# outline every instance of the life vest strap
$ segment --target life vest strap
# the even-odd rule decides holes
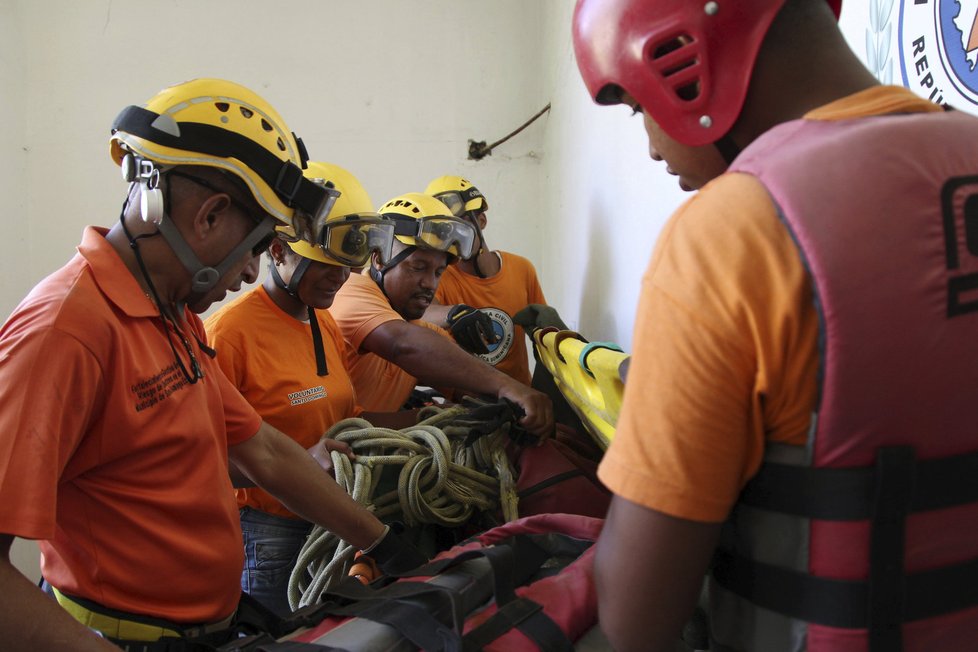
[[[881,447],[875,466],[856,469],[813,469],[780,465],[753,488],[751,505],[802,516],[832,520],[856,520],[857,513],[870,522],[869,581],[851,581],[825,578],[755,560],[725,549],[716,551],[712,571],[714,579],[723,587],[761,607],[803,621],[836,628],[868,629],[871,651],[901,649],[901,624],[942,615],[978,605],[978,558],[911,574],[904,574],[906,516],[915,511],[972,502],[974,475],[944,477],[940,474],[962,473],[978,460],[974,454],[917,462],[910,446]],[[958,488],[964,489],[964,496],[949,496],[944,493]],[[824,484],[833,480],[840,482],[841,489]],[[784,480],[786,484],[770,484],[773,477]],[[785,474],[787,467],[802,473]],[[799,492],[799,499],[785,495]],[[830,497],[822,501],[821,490]]]
[[[718,550],[714,555],[712,575],[720,586],[765,609],[814,624],[847,629],[867,628],[870,622],[869,595],[869,582],[840,580],[818,577],[753,560],[726,550]],[[978,605],[978,558],[962,563],[912,574],[905,576],[905,608],[901,622],[909,622],[938,616]]]
[[[762,509],[814,519],[840,521],[869,520],[873,515],[877,478],[877,466],[839,468],[799,466],[765,461],[757,474],[745,487],[740,498],[741,503]],[[913,491],[909,505],[910,512],[914,513],[978,502],[978,483],[974,480],[978,475],[978,453],[968,453],[954,456],[916,461],[913,466]]]

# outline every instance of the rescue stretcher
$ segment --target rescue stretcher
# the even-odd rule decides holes
[[[602,450],[606,450],[613,437],[621,407],[624,389],[622,373],[630,356],[616,344],[608,342],[590,342],[574,331],[550,327],[529,330],[537,362],[545,367],[552,377],[557,389],[580,420],[583,426]]]

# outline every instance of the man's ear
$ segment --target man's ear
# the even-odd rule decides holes
[[[383,269],[384,266],[380,259],[380,254],[376,251],[372,251],[370,261],[372,268],[379,270]]]
[[[477,222],[481,230],[485,229],[487,225],[487,218],[485,210],[477,215]]]
[[[205,239],[216,234],[224,227],[231,218],[231,212],[232,204],[228,195],[223,193],[218,193],[208,197],[199,204],[193,218],[193,229],[196,236],[201,239]]]
[[[284,264],[286,255],[285,249],[288,245],[279,238],[274,238],[269,246],[268,252],[275,265],[280,265]]]

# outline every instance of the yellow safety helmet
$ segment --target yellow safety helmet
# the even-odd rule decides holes
[[[446,205],[432,196],[421,193],[406,193],[388,201],[377,210],[381,216],[395,221],[395,236],[397,240],[409,246],[444,251],[456,257],[468,258],[475,250],[477,235],[472,225],[454,216]]]
[[[294,235],[290,229],[282,228],[290,248],[304,258],[328,264],[355,267],[361,267],[367,264],[372,251],[379,251],[382,261],[387,261],[390,257],[394,233],[394,223],[381,217],[378,213],[373,211],[373,203],[359,180],[347,170],[337,165],[324,162],[309,162],[304,175],[318,184],[328,179],[340,194],[328,215],[317,223],[312,224],[312,241],[289,237]]]
[[[236,176],[245,183],[260,206],[282,224],[303,231],[303,225],[297,223],[300,216],[313,221],[327,215],[338,193],[328,184],[316,184],[302,176],[307,157],[301,141],[289,129],[274,108],[254,92],[233,82],[216,79],[197,79],[163,89],[143,106],[129,106],[122,111],[113,123],[110,144],[112,159],[120,166],[128,153],[163,166],[198,165],[219,168]]]
[[[451,175],[446,175],[437,178],[430,182],[425,190],[425,194],[432,195],[447,205],[453,214],[458,217],[470,212],[477,214],[488,210],[488,204],[481,192],[469,181],[463,177]]]

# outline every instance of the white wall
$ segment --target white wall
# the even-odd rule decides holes
[[[552,96],[554,107],[546,136],[544,176],[541,190],[549,228],[540,257],[546,273],[545,289],[549,301],[558,306],[567,324],[593,340],[611,340],[629,349],[640,280],[661,225],[685,197],[674,177],[665,174],[664,166],[650,161],[641,116],[630,117],[631,110],[625,107],[601,107],[592,103],[577,70],[570,35],[573,2],[548,2],[545,23],[547,27],[541,82]]]
[[[46,0],[0,0],[0,76],[3,146],[0,160],[6,232],[0,274],[0,316],[5,317],[36,282],[68,260],[85,224],[111,225],[117,218],[124,189],[106,146],[111,121],[126,104],[140,104],[166,85],[199,76],[227,77],[259,91],[275,106],[306,143],[312,157],[345,165],[360,177],[376,204],[407,191],[422,190],[430,178],[455,171],[469,176],[492,201],[491,244],[533,257],[541,240],[539,182],[546,116],[481,162],[467,161],[468,139],[494,141],[521,124],[548,100],[538,81],[544,3],[515,0],[330,0],[295,0],[274,5],[253,0],[168,1]]]

